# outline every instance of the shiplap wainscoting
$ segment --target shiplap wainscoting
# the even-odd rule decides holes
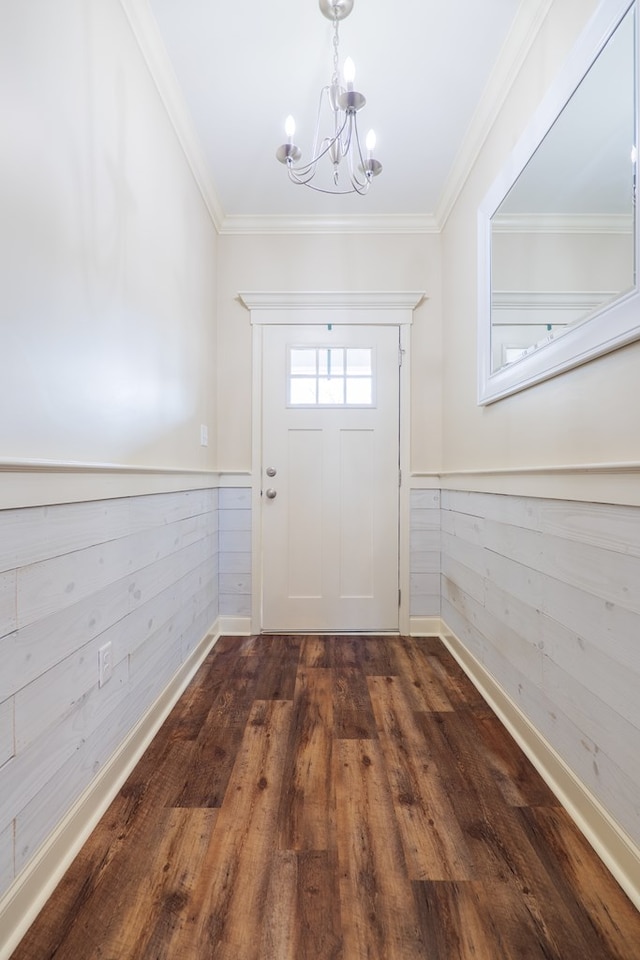
[[[485,669],[638,849],[640,841],[640,508],[465,492],[442,491],[442,620],[469,654]],[[639,863],[634,861],[629,868],[639,889]]]
[[[252,533],[251,488],[231,487],[219,489],[219,522],[220,526],[219,539],[219,615],[232,625],[234,619],[240,624],[243,619],[250,619],[252,612],[252,580],[251,576],[252,562]]]
[[[210,631],[218,615],[218,491],[210,489],[0,511],[0,894],[7,889],[165,689]],[[113,675],[102,687],[98,687],[98,648],[111,641]]]
[[[410,618],[440,618],[440,491],[435,489],[426,490],[412,489],[410,496]]]

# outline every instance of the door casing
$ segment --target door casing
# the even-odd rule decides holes
[[[411,327],[414,309],[424,298],[424,292],[376,293],[295,293],[240,293],[240,298],[251,313],[253,362],[252,394],[252,633],[260,633],[262,626],[261,595],[261,568],[262,546],[261,538],[262,406],[262,373],[263,327],[267,324],[313,325],[338,324],[390,325],[398,327],[401,357],[400,376],[400,429],[399,444],[401,477],[399,511],[399,580],[400,584],[399,629],[402,634],[409,633],[409,529],[410,457],[410,367]]]

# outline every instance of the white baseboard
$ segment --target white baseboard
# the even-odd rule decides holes
[[[440,617],[422,617],[412,616],[409,620],[409,635],[417,637],[436,636],[441,636],[442,632],[442,621]]]
[[[65,872],[133,769],[221,634],[218,621],[183,664],[168,685],[83,793],[44,844],[0,900],[0,960],[8,960],[63,876]]]
[[[251,617],[233,616],[219,616],[217,623],[218,635],[247,636],[253,633]]]
[[[602,860],[635,906],[640,910],[640,849],[614,821],[596,798],[528,719],[504,690],[447,626],[445,622],[441,620],[439,634],[442,641],[527,756],[598,855]]]

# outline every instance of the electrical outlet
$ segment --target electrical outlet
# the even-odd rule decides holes
[[[98,649],[98,686],[101,687],[111,678],[113,669],[112,656],[112,644],[109,642]]]
[[[208,426],[201,423],[200,430],[200,440],[201,446],[205,447],[208,446]]]

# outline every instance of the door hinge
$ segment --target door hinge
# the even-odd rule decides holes
[[[402,473],[401,469],[399,469],[398,474],[399,483],[399,487],[401,487],[402,483]]]
[[[405,350],[403,347],[399,346],[398,351],[398,363],[399,367],[401,367],[403,363],[403,356],[405,352]]]
[[[401,605],[401,589],[399,589],[398,592],[398,606],[400,609]]]

